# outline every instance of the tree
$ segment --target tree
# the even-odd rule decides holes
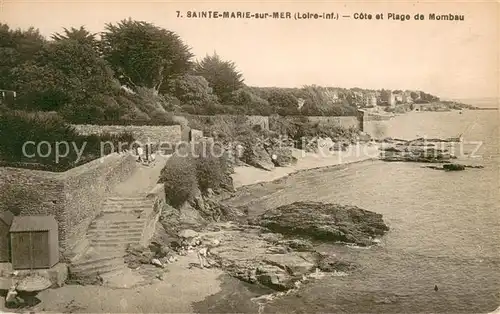
[[[36,55],[34,59],[19,66],[13,72],[15,80],[14,88],[19,91],[19,101],[32,109],[39,110],[59,110],[69,106],[66,111],[72,116],[87,113],[82,112],[90,107],[87,106],[102,107],[92,101],[96,98],[107,95],[111,96],[118,87],[114,80],[113,73],[106,61],[100,58],[95,50],[89,45],[82,45],[75,40],[67,39],[46,43]],[[101,108],[97,112],[101,112]]]
[[[79,29],[72,27],[70,29],[64,28],[64,34],[58,33],[54,33],[51,37],[54,41],[70,40],[74,40],[83,45],[88,45],[92,47],[98,52],[99,46],[99,42],[96,38],[97,34],[95,33],[91,33],[86,30],[84,26],[80,26]]]
[[[389,102],[391,97],[391,91],[389,90],[382,89],[380,92],[380,98],[382,102]]]
[[[156,93],[163,92],[168,90],[167,84],[168,80],[188,72],[192,66],[191,58],[193,57],[189,47],[185,44],[176,33],[156,26],[150,23],[128,19],[115,24],[106,24],[106,29],[102,36],[102,51],[105,58],[111,65],[122,83],[132,88],[141,86],[153,89]]]
[[[217,96],[213,95],[207,81],[203,77],[185,74],[172,80],[169,84],[170,89],[169,92],[180,100],[182,105],[191,105],[202,109],[218,102]]]
[[[297,111],[298,105],[298,101],[296,97],[292,93],[287,90],[276,88],[270,90],[267,99],[271,107],[275,110],[292,110]]]
[[[264,115],[268,115],[272,113],[271,109],[267,100],[263,99],[257,95],[253,93],[250,89],[246,88],[242,88],[233,92],[231,96],[230,104],[238,109],[242,113],[247,114]]]
[[[213,91],[219,98],[223,104],[229,101],[233,92],[243,87],[244,87],[242,75],[241,73],[237,71],[236,66],[232,61],[223,61],[215,52],[213,56],[207,56],[199,62],[195,63],[194,73],[205,78],[208,82]]]
[[[24,63],[33,59],[40,50],[46,41],[45,40],[38,30],[32,27],[26,30],[17,29],[15,30],[10,29],[8,25],[0,23],[0,89],[10,89],[15,90],[15,78],[13,75],[17,67],[21,66]]]

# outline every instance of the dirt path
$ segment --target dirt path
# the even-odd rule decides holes
[[[168,160],[168,156],[157,156],[156,160],[152,164],[148,165],[139,165],[130,178],[116,186],[112,193],[117,196],[130,197],[135,197],[147,194],[150,190],[154,188],[158,181],[161,171],[165,165],[166,161]]]

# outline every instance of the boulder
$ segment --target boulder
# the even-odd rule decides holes
[[[152,243],[148,246],[149,250],[155,254],[154,256],[158,258],[162,258],[166,256],[170,253],[171,253],[171,249],[167,246],[161,245],[160,243],[156,242],[150,242]]]
[[[243,156],[243,161],[249,165],[262,169],[269,171],[273,170],[275,166],[269,154],[262,146],[257,144],[253,145],[247,144],[244,151]]]
[[[364,132],[360,132],[358,136],[358,140],[361,142],[368,142],[372,140],[372,137],[368,134]]]
[[[280,147],[278,148],[273,148],[268,151],[272,158],[271,159],[273,163],[276,167],[284,167],[292,165],[296,163],[298,159],[294,157],[292,153],[292,149],[287,147]]]
[[[300,252],[309,252],[314,250],[314,248],[311,242],[307,240],[303,239],[286,239],[288,240],[284,240],[277,242],[277,244],[286,246],[293,250]]]
[[[363,246],[367,246],[372,244],[371,238],[383,235],[389,228],[382,219],[382,215],[353,206],[334,204],[328,204],[310,201],[308,202],[297,202],[279,207],[265,212],[259,216],[252,222],[260,226],[267,228],[271,231],[288,235],[301,236],[324,241],[352,243]]]
[[[264,260],[264,262],[270,265],[276,266],[284,270],[292,276],[301,277],[308,274],[314,270],[316,266],[313,256],[306,256],[299,253],[287,253],[289,254],[268,255]]]
[[[261,265],[256,269],[255,276],[257,281],[263,285],[267,286],[273,289],[280,291],[285,291],[293,288],[296,280],[285,270],[277,266],[271,265]]]
[[[351,262],[337,258],[336,256],[328,255],[326,255],[321,258],[318,264],[318,268],[322,271],[327,272],[333,272],[337,271],[342,272],[349,272],[353,270],[357,267],[357,265]]]
[[[149,264],[151,260],[155,257],[155,253],[148,248],[149,247],[144,247],[140,245],[129,245],[126,250],[126,254],[124,258],[125,263],[127,264],[129,268],[136,268],[142,264]]]
[[[289,248],[285,246],[281,245],[276,245],[278,246],[272,246],[268,248],[267,249],[265,253],[268,254],[285,254],[289,252]]]
[[[272,243],[276,243],[281,240],[283,239],[283,235],[279,233],[263,233],[259,236],[262,238],[266,241]]]
[[[193,230],[189,229],[183,229],[185,230],[181,230],[178,234],[178,237],[183,239],[187,239],[194,238],[199,236],[199,233]]]
[[[442,168],[448,171],[460,171],[465,170],[466,166],[461,164],[456,164],[450,163],[452,164],[445,164],[441,167],[444,167]]]

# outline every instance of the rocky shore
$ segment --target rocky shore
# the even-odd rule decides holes
[[[339,259],[335,256],[322,253],[315,249],[316,245],[324,242],[368,246],[377,242],[376,238],[382,236],[390,229],[384,223],[381,215],[353,206],[345,206],[337,204],[326,204],[315,202],[297,202],[282,206],[251,219],[246,223],[238,223],[233,221],[208,224],[199,231],[183,231],[192,235],[191,248],[195,251],[200,243],[217,243],[218,245],[210,249],[209,266],[219,268],[236,278],[248,283],[256,284],[277,291],[284,291],[295,288],[305,277],[317,271],[330,272],[351,272],[357,267],[349,261]],[[177,242],[174,247],[179,247]]]

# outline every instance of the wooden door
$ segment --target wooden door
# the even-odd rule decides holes
[[[48,232],[44,231],[44,232],[31,232],[32,264],[32,268],[48,268],[50,263],[49,258],[49,253],[48,246],[49,248],[48,239]]]
[[[1,230],[1,228],[4,226],[0,226],[0,258],[0,262],[9,262],[10,260],[10,254],[9,256],[10,250],[10,246],[9,248],[10,243],[10,239],[9,234],[7,229]]]
[[[14,269],[27,269],[31,268],[31,248],[30,250],[31,244],[30,237],[31,237],[29,232],[17,232],[11,234],[12,256],[12,263]]]

